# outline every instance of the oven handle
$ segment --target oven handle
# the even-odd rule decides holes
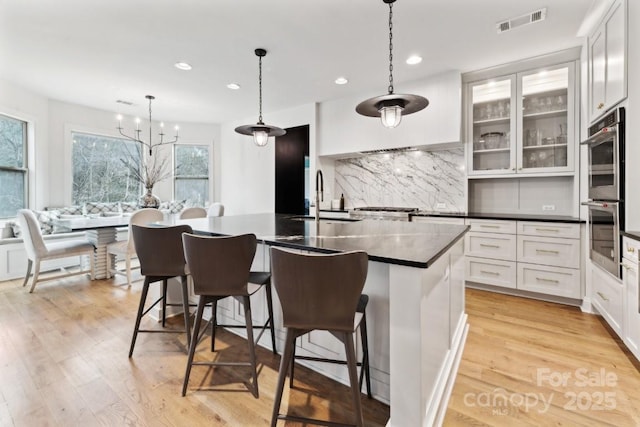
[[[580,204],[584,206],[597,207],[606,208],[617,205],[617,202],[603,202],[589,201],[585,201],[587,202],[583,202]]]
[[[610,135],[616,135],[618,131],[618,125],[610,127],[605,127],[600,130],[595,134],[590,136],[584,141],[579,144],[581,145],[596,145],[601,143],[611,138]]]

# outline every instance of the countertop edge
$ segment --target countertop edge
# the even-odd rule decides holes
[[[504,220],[536,222],[576,223],[586,223],[586,220],[570,217],[556,217],[552,216],[548,217],[533,217],[528,214],[490,214],[468,213],[464,214],[452,212],[432,213],[418,213],[409,213],[409,217],[443,217],[450,218],[473,219]]]

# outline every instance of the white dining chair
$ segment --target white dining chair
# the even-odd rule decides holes
[[[33,292],[37,283],[39,282],[58,279],[75,275],[86,274],[90,274],[92,280],[94,277],[94,246],[87,241],[74,241],[45,243],[36,216],[31,210],[25,209],[18,210],[17,218],[22,231],[22,236],[28,259],[28,264],[23,286],[26,286],[30,276],[33,265],[35,262],[35,268],[31,287],[29,293]],[[90,261],[90,267],[88,270],[80,268],[80,271],[75,272],[71,272],[43,278],[39,277],[42,261],[53,259],[73,257],[87,255]]]
[[[160,210],[151,208],[143,208],[133,213],[130,219],[128,229],[128,236],[127,240],[117,241],[107,245],[107,271],[109,275],[120,274],[126,276],[128,286],[131,286],[131,277],[132,270],[140,267],[132,267],[132,259],[136,258],[136,254],[131,227],[132,224],[139,225],[146,225],[154,222],[163,220],[163,214]],[[118,269],[117,266],[113,265],[114,257],[120,257],[125,259],[125,265],[123,269]]]
[[[179,216],[179,219],[186,219],[203,218],[207,217],[207,212],[204,208],[200,207],[190,207],[183,210],[182,210]]]
[[[224,205],[218,202],[214,202],[216,203],[211,204],[209,208],[208,209],[207,216],[212,217],[216,217],[225,215],[224,214]]]

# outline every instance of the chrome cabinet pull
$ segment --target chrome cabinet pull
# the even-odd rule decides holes
[[[483,247],[496,248],[500,248],[500,246],[499,245],[495,245],[487,244],[480,243],[480,246]]]
[[[554,279],[550,279],[538,277],[536,277],[537,282],[538,281],[552,283],[556,284],[560,283],[559,281]]]
[[[500,228],[500,226],[496,225],[479,224],[480,227],[487,228]]]
[[[609,301],[610,300],[606,297],[600,292],[596,292],[599,297],[603,300],[605,301]]]
[[[556,232],[556,233],[560,231],[559,229],[543,228],[536,227],[536,231],[545,232]]]
[[[559,254],[559,251],[553,250],[540,249],[536,249],[536,252],[539,253],[551,253],[557,255]]]
[[[631,253],[635,253],[635,248],[633,247],[627,247],[627,252]]]
[[[481,270],[480,272],[483,274],[493,275],[496,276],[500,276],[500,273],[491,271]]]

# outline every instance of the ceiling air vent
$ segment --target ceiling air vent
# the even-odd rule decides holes
[[[115,103],[125,104],[123,105],[132,106],[133,104],[133,102],[128,101],[119,99],[115,101],[117,102]]]
[[[521,26],[537,22],[542,21],[546,18],[546,7],[541,9],[537,10],[530,13],[513,18],[497,23],[496,27],[498,34],[508,31]]]

